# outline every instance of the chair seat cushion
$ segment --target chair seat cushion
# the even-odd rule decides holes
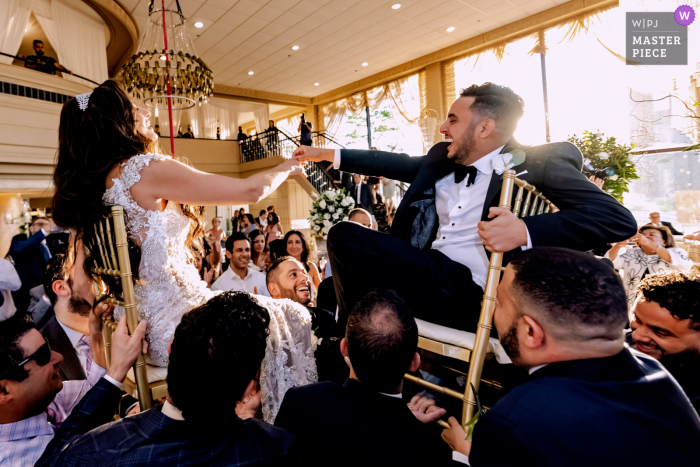
[[[150,365],[146,365],[148,383],[150,384],[155,382],[162,381],[166,380],[167,376],[167,367],[159,367]],[[135,386],[135,380],[133,367],[129,369],[127,376],[128,381]]]
[[[469,350],[473,349],[476,334],[439,325],[422,320],[416,318],[419,334],[419,336]],[[497,361],[502,364],[507,364],[512,363],[498,339],[490,337],[488,351],[490,353],[494,353]]]

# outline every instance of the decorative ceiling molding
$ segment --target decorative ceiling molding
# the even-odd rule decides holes
[[[280,103],[302,107],[312,104],[312,98],[271,92],[240,88],[215,84],[214,89],[215,97],[224,97],[229,96],[249,100],[253,102],[270,103]]]

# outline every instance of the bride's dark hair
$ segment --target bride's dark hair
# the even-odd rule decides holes
[[[53,178],[55,193],[52,204],[54,222],[63,227],[82,231],[105,210],[102,198],[108,173],[116,165],[135,155],[158,152],[158,143],[136,132],[135,107],[128,95],[116,81],[107,80],[95,89],[90,96],[87,108],[81,111],[75,98],[64,102],[60,117],[59,132],[59,144]],[[190,232],[187,239],[188,247],[199,249],[199,240],[204,232],[201,206],[180,205],[181,210],[190,220]]]

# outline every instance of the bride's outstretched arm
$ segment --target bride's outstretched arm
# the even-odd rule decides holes
[[[185,204],[201,205],[254,204],[266,197],[282,184],[291,175],[304,175],[303,168],[299,161],[289,160],[269,170],[256,174],[244,179],[239,179],[203,172],[169,159],[156,162],[152,162],[141,170],[141,181],[132,186],[131,193],[135,201],[143,207],[163,199]]]

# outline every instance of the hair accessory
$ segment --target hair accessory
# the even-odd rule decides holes
[[[85,111],[87,108],[89,100],[89,98],[92,93],[93,92],[90,92],[82,94],[76,96],[76,99],[78,103],[80,110]]]

